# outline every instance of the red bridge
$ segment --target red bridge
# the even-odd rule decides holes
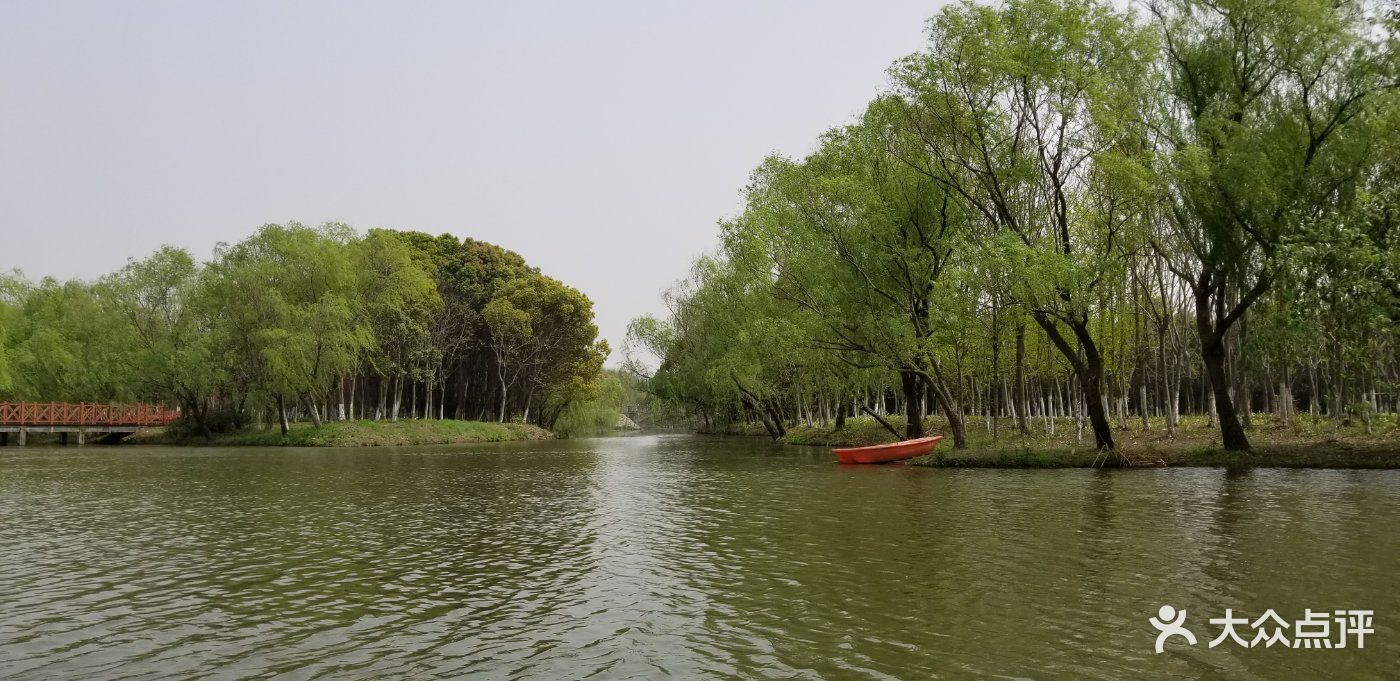
[[[142,427],[166,425],[179,418],[179,412],[165,407],[146,404],[124,405],[78,403],[20,403],[0,403],[0,444],[8,444],[9,433],[16,433],[19,446],[26,444],[27,434],[33,432],[58,433],[65,444],[69,433],[77,433],[78,444],[83,444],[88,434],[99,434],[109,441],[116,441]]]

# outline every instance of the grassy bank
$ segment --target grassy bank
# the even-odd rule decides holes
[[[177,428],[155,429],[140,432],[127,439],[128,443],[231,446],[299,446],[332,447],[425,445],[548,439],[554,436],[547,431],[531,424],[444,420],[405,420],[396,422],[380,421],[360,421],[328,422],[317,428],[308,423],[295,423],[285,438],[276,427],[261,429],[252,428],[225,434],[216,434],[212,440],[207,440],[199,433]]]
[[[1173,434],[1168,435],[1161,419],[1150,420],[1147,430],[1135,419],[1126,429],[1114,428],[1114,438],[1120,452],[1133,466],[1281,467],[1298,468],[1400,468],[1400,430],[1393,415],[1376,416],[1369,434],[1360,422],[1336,423],[1328,419],[1300,416],[1286,427],[1267,415],[1256,415],[1249,436],[1255,450],[1247,454],[1221,450],[1218,430],[1208,426],[1205,417],[1186,417]],[[1010,419],[999,420],[995,436],[986,420],[974,417],[967,422],[969,448],[955,451],[949,436],[932,455],[915,460],[915,464],[938,467],[1006,467],[1031,468],[1084,467],[1103,465],[1105,456],[1095,451],[1086,425],[1082,440],[1076,437],[1073,419],[1057,419],[1054,434],[1048,433],[1044,422],[1037,419],[1029,436],[1021,436]],[[897,439],[871,418],[849,418],[841,431],[819,425],[790,427],[783,443],[829,447],[860,446],[890,442]],[[768,436],[760,424],[738,424],[719,430],[718,434]],[[936,417],[925,420],[926,431],[948,435],[944,420]],[[887,420],[902,430],[903,419],[891,416]]]

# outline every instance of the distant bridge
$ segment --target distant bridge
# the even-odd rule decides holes
[[[16,443],[21,446],[26,444],[28,432],[59,433],[62,442],[67,443],[69,433],[77,435],[77,444],[84,444],[88,436],[96,435],[107,441],[117,441],[143,427],[166,425],[179,418],[179,412],[162,406],[145,404],[124,405],[77,403],[49,403],[21,402],[17,403],[0,403],[0,445],[8,445],[11,433],[17,434]]]

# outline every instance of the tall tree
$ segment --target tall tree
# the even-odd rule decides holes
[[[143,260],[134,260],[117,273],[104,279],[101,284],[104,304],[117,311],[125,322],[133,339],[132,350],[122,359],[130,364],[132,376],[144,399],[180,406],[185,416],[195,424],[207,438],[212,436],[208,417],[214,395],[224,378],[225,365],[217,356],[210,334],[210,321],[204,301],[200,267],[187,251],[167,246]]]
[[[1090,329],[1103,289],[1113,285],[1122,268],[1116,261],[1128,226],[1142,209],[1131,192],[1143,153],[1142,130],[1134,125],[1152,46],[1127,15],[1094,0],[1013,0],[1000,8],[964,5],[946,10],[931,23],[930,51],[906,59],[894,70],[899,94],[906,107],[909,124],[923,140],[921,155],[906,159],[981,218],[987,248],[1006,252],[1007,260],[1018,267],[1018,292],[1036,322],[1070,364],[1080,383],[1097,446],[1108,451],[1115,447],[1103,399],[1105,369],[1103,352]]]
[[[330,224],[315,229],[292,222],[286,226],[266,225],[254,236],[235,245],[219,247],[216,262],[210,265],[212,301],[220,307],[225,325],[220,338],[228,354],[247,373],[245,390],[258,392],[274,399],[283,432],[288,429],[288,410],[300,402],[315,425],[321,425],[321,410],[333,380],[352,369],[372,338],[356,309],[359,304],[357,267],[350,243],[353,233],[344,225]]]
[[[443,306],[430,261],[415,260],[413,247],[398,233],[385,230],[372,230],[359,244],[356,259],[362,274],[359,313],[374,339],[366,346],[368,363],[380,377],[380,397],[375,414],[386,414],[390,421],[397,420],[401,403],[403,384],[406,378],[421,380],[429,377],[442,360],[442,354],[433,342],[433,325]]]
[[[755,175],[744,216],[725,227],[725,245],[732,258],[757,272],[773,272],[772,294],[811,317],[817,346],[837,354],[857,368],[883,367],[898,373],[905,412],[905,437],[914,438],[923,435],[924,385],[928,385],[950,423],[957,448],[967,446],[957,386],[950,384],[940,356],[948,342],[949,325],[962,316],[953,313],[958,297],[940,281],[967,226],[960,205],[924,176],[900,162],[890,150],[912,141],[890,122],[887,102],[876,102],[860,124],[826,134],[821,150],[800,164],[771,158]]]
[[[1358,182],[1367,175],[1377,94],[1394,86],[1393,57],[1375,34],[1364,2],[1315,0],[1281,3],[1268,0],[1160,0],[1150,5],[1166,51],[1162,77],[1163,100],[1151,114],[1163,158],[1162,200],[1169,206],[1161,235],[1153,242],[1178,276],[1190,285],[1202,358],[1213,392],[1224,447],[1244,451],[1251,446],[1239,417],[1226,368],[1228,334],[1280,277],[1280,250],[1291,242],[1307,238],[1312,226],[1338,222],[1355,199]]]
[[[581,372],[597,372],[607,352],[606,343],[597,343],[597,328],[593,323],[592,302],[576,290],[548,277],[532,274],[506,282],[484,309],[483,316],[490,333],[490,345],[496,360],[496,372],[501,391],[498,418],[504,422],[510,412],[510,392],[523,381],[523,413],[527,419],[536,392],[568,381]]]

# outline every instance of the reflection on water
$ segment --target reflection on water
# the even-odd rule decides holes
[[[37,679],[147,676],[316,678],[430,676],[655,678],[680,677],[921,678],[943,676],[1126,678],[1154,674],[1210,678],[1355,677],[1392,675],[1400,644],[1393,622],[1400,609],[1394,564],[1400,556],[1400,473],[1385,471],[998,471],[836,466],[824,450],[772,446],[759,440],[663,436],[408,450],[0,449],[0,676]],[[1363,651],[1206,648],[1225,607],[1256,616],[1269,607],[1292,619],[1318,609],[1374,608],[1375,630]],[[1154,656],[1149,618],[1165,602],[1186,609],[1201,644]]]

